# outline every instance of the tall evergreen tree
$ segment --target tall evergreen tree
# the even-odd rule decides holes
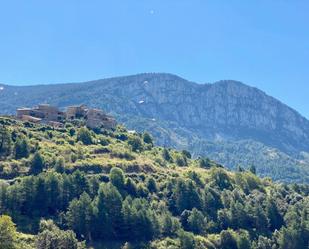
[[[1,125],[0,128],[0,157],[3,156],[7,156],[11,153],[11,149],[12,145],[11,136],[8,130],[4,125]]]
[[[39,152],[36,152],[30,162],[30,172],[34,174],[38,174],[42,172],[44,168],[44,160],[42,156]]]
[[[27,158],[29,155],[29,147],[28,140],[25,138],[20,138],[18,137],[15,143],[15,159]]]
[[[276,204],[273,198],[268,198],[266,202],[266,214],[269,220],[270,229],[273,231],[276,229],[280,229],[282,227],[284,223],[283,218],[280,213]]]
[[[95,201],[96,217],[97,225],[96,229],[97,231],[97,235],[99,238],[112,239],[117,238],[118,233],[120,230],[122,217],[121,216],[122,202],[122,198],[116,187],[111,184],[102,184],[99,190],[97,199]]]
[[[89,240],[91,240],[91,225],[93,217],[92,202],[90,196],[86,193],[84,192],[80,197],[79,199],[75,199],[71,201],[67,212],[66,215],[67,222],[70,228],[75,231],[78,235],[88,239]]]

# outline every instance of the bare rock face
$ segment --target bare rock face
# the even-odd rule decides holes
[[[77,104],[82,104],[107,110],[117,116],[119,121],[123,122],[132,129],[142,130],[146,129],[153,133],[159,145],[191,149],[194,155],[212,155],[220,162],[232,167],[236,160],[228,160],[232,157],[245,158],[239,163],[253,163],[258,167],[264,167],[266,160],[262,160],[264,165],[258,165],[260,160],[254,160],[254,150],[249,149],[246,155],[243,149],[234,149],[240,146],[248,146],[253,141],[285,154],[284,158],[292,157],[291,162],[303,158],[309,151],[309,121],[294,110],[263,92],[257,89],[236,81],[222,81],[211,84],[198,84],[170,74],[155,74],[151,73],[131,76],[107,79],[75,84],[46,85],[26,87],[16,87],[1,85],[0,102],[3,113],[13,113],[17,107],[35,105],[39,103],[48,103],[62,107]],[[238,144],[229,147],[218,145],[223,143],[229,144],[234,142]],[[302,168],[307,167],[309,173],[309,166],[303,164],[309,160],[301,159]],[[224,149],[219,153],[212,151],[213,148]],[[269,151],[266,147],[264,155],[266,159]],[[209,143],[217,143],[216,146],[209,147]],[[225,153],[224,157],[220,156],[220,153]],[[242,143],[238,141],[252,141]],[[254,148],[261,148],[255,144]],[[272,165],[276,163],[272,161]]]

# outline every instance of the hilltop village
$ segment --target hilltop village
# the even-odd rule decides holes
[[[116,127],[116,122],[115,118],[111,116],[106,114],[103,110],[90,108],[84,105],[75,106],[71,106],[67,107],[65,111],[61,111],[58,107],[52,106],[48,104],[39,104],[38,106],[31,108],[21,108],[17,109],[17,118],[21,120],[36,123],[48,124],[55,127],[62,127],[65,121],[67,120],[84,119],[87,127],[93,129],[102,127],[108,129],[112,129]]]

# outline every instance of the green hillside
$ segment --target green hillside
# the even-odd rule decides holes
[[[255,175],[255,169],[245,170],[241,168],[233,173],[207,158],[192,159],[188,151],[179,151],[155,146],[152,138],[148,133],[138,134],[119,125],[116,130],[89,130],[85,128],[82,120],[67,122],[63,128],[55,128],[2,117],[0,124],[0,249],[19,248],[59,249],[103,248],[202,249],[297,249],[308,248],[309,236],[309,185],[291,185],[274,183],[268,178],[261,179]]]

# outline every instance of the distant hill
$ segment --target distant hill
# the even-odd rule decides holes
[[[1,112],[5,114],[14,113],[17,107],[35,105],[39,103],[48,103],[62,107],[70,105],[83,103],[92,107],[102,108],[113,114],[130,129],[147,130],[153,134],[156,140],[157,144],[182,149],[188,149],[196,156],[207,156],[231,168],[242,167],[256,166],[258,173],[263,176],[270,176],[277,180],[300,182],[309,182],[309,121],[294,110],[260,90],[236,81],[222,81],[211,84],[198,84],[170,74],[158,74],[152,73],[92,81],[75,84],[42,85],[21,87],[2,85],[0,96]]]

